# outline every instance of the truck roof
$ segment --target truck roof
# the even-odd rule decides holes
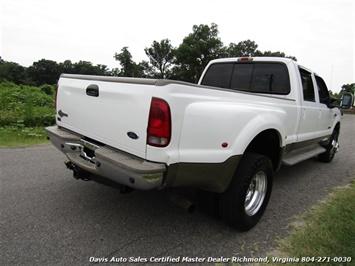
[[[280,57],[232,57],[230,58],[224,58],[211,60],[207,66],[206,67],[204,71],[205,72],[211,64],[219,63],[238,62],[248,62],[246,61],[255,62],[279,62],[283,63],[288,64],[292,63],[299,67],[300,67],[316,75],[318,75],[316,72],[302,65],[290,58]]]
[[[285,62],[283,63],[296,62],[292,59],[283,57],[232,57],[230,58],[224,58],[212,60],[211,59],[210,64],[214,63],[227,62],[246,61],[256,61],[275,62]]]

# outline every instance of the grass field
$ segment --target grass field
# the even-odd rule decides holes
[[[55,117],[54,98],[55,90],[54,86],[44,85],[40,87],[36,87],[25,85],[17,85],[10,82],[2,82],[0,85],[0,127],[12,126],[13,127],[43,127],[51,125],[55,123]]]
[[[46,133],[44,127],[25,127],[9,126],[4,127],[0,127],[0,147],[21,147],[26,146],[39,145],[49,143],[46,137]]]
[[[23,85],[19,85],[9,82],[0,82],[0,147],[12,147],[34,145],[47,143],[44,127],[55,124],[55,113],[54,104],[55,86],[45,85],[38,87]]]
[[[294,225],[294,230],[287,239],[280,241],[280,245],[278,250],[280,253],[279,257],[286,258],[299,258],[300,265],[354,265],[355,259],[355,178],[347,188],[337,188],[331,196],[326,201],[315,207],[301,218]],[[276,263],[274,265],[292,265],[295,263]]]

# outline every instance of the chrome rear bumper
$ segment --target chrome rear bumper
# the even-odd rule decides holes
[[[163,178],[166,171],[166,165],[159,163],[153,163],[110,147],[98,145],[85,140],[79,135],[55,126],[46,128],[48,138],[56,148],[63,152],[74,165],[97,176],[101,176],[109,179],[119,184],[140,190],[148,190],[161,187],[163,183]]]

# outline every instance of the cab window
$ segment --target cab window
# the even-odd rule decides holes
[[[203,85],[215,87],[225,88],[229,88],[230,86],[230,82],[233,69],[233,63],[229,63],[225,64],[215,64],[211,65],[205,75],[203,80],[201,84]]]
[[[300,73],[303,90],[303,97],[304,101],[316,102],[315,101],[315,96],[313,83],[312,78],[312,74],[309,72],[305,70],[300,68],[299,71]]]
[[[204,85],[224,88],[236,90],[260,93],[277,94],[288,94],[290,91],[290,85],[287,67],[283,63],[271,62],[250,62],[246,63],[220,63],[211,65],[205,75],[201,84]]]
[[[329,106],[330,102],[329,103],[330,98],[329,96],[329,92],[326,85],[324,81],[321,77],[317,76],[315,76],[317,84],[319,97],[320,101],[320,103],[325,104],[328,106]]]

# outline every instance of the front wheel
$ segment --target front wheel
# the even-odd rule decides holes
[[[330,140],[328,145],[326,147],[325,145],[326,151],[318,156],[318,158],[320,161],[328,163],[332,161],[335,155],[339,150],[339,144],[338,140],[339,136],[339,131],[337,128],[333,133]]]
[[[251,153],[246,153],[241,160],[229,187],[220,197],[220,215],[225,222],[239,230],[246,231],[250,229],[256,225],[264,213],[270,197],[272,189],[272,181],[273,171],[272,164],[269,158],[265,156]]]

